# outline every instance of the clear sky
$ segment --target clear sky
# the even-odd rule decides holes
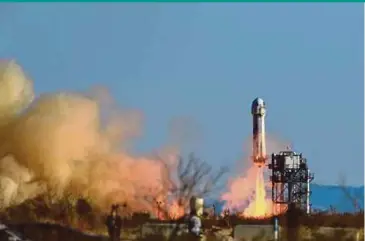
[[[338,182],[340,173],[346,174],[348,184],[362,184],[364,179],[363,135],[364,131],[363,107],[363,56],[363,25],[363,4],[196,4],[77,4],[0,4],[0,58],[15,58],[35,82],[36,93],[60,90],[85,90],[93,85],[101,83],[110,89],[115,98],[121,105],[143,111],[145,116],[144,135],[138,144],[139,150],[147,151],[165,144],[171,120],[183,117],[188,120],[189,132],[196,132],[192,148],[213,165],[234,165],[242,155],[244,142],[251,134],[250,104],[255,97],[260,96],[265,100],[268,107],[267,126],[268,132],[292,143],[295,148],[307,157],[318,183],[334,184]]]

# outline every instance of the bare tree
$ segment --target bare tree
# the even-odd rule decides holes
[[[164,194],[169,196],[168,198],[175,200],[180,208],[186,209],[190,199],[193,196],[203,197],[204,198],[208,196],[217,189],[220,180],[228,170],[226,167],[221,167],[217,170],[213,170],[212,166],[198,158],[194,154],[190,154],[187,159],[179,157],[176,162],[172,164],[167,162],[160,158],[160,161],[163,167]],[[156,205],[159,205],[159,213],[166,215],[165,210],[161,210],[161,203],[155,199]]]
[[[345,175],[340,175],[339,185],[346,198],[352,203],[353,207],[356,212],[361,212],[363,211],[361,206],[360,205],[360,201],[364,198],[352,193],[346,184],[346,180]]]

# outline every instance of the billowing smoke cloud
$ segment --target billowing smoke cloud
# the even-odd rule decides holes
[[[21,68],[14,62],[0,62],[0,194],[3,205],[17,203],[51,189],[61,196],[66,191],[87,196],[102,207],[114,202],[127,202],[130,207],[136,210],[148,209],[145,199],[150,196],[164,189],[164,171],[160,162],[153,159],[142,157],[136,157],[128,154],[125,147],[130,139],[140,134],[140,125],[142,117],[140,113],[122,110],[115,105],[105,90],[98,89],[86,94],[76,93],[63,93],[45,94],[35,98],[31,80],[25,76]]]

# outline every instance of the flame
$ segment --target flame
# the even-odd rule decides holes
[[[237,213],[242,217],[259,218],[267,218],[275,214],[281,213],[285,210],[284,206],[273,205],[270,189],[271,185],[270,181],[265,179],[265,173],[268,169],[264,166],[260,167],[258,165],[254,164],[251,158],[247,158],[248,162],[250,165],[245,174],[231,180],[228,186],[228,190],[221,195],[221,200],[225,201],[224,209],[228,209]],[[284,141],[272,138],[272,136],[267,136],[266,141],[267,149],[267,153],[273,153],[286,148],[283,148],[289,145]]]
[[[245,176],[242,176],[231,181],[231,182],[228,188],[228,191],[221,196],[222,200],[226,201],[224,209],[229,209],[237,212],[241,216],[245,217],[260,218],[264,218],[268,217],[272,215],[272,203],[271,199],[267,197],[268,192],[266,188],[269,184],[265,182],[264,173],[264,168],[261,168],[256,165],[252,165],[248,170]]]
[[[185,214],[185,210],[184,206],[180,205],[178,201],[176,200],[174,200],[171,205],[169,210],[169,214],[170,218],[171,219],[175,220],[180,218],[184,216]]]
[[[262,168],[255,166],[252,168],[255,168],[257,173],[256,177],[255,188],[255,195],[253,200],[245,210],[244,209],[243,215],[247,217],[264,218],[272,215],[272,204],[270,199],[266,198],[266,193],[264,176],[264,172],[263,168]]]
[[[160,196],[160,197],[156,203],[156,207],[153,211],[153,214],[154,212],[156,218],[160,220],[175,220],[185,216],[186,210],[185,211],[185,206],[180,203],[177,199],[171,199],[169,200],[166,195],[166,197]]]

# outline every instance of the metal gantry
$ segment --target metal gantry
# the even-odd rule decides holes
[[[311,208],[310,197],[311,193],[310,188],[310,182],[314,179],[314,175],[309,171],[306,159],[301,155],[303,154],[290,151],[283,151],[276,154],[272,154],[271,163],[268,165],[272,172],[270,178],[272,185],[272,200],[274,204],[274,214],[276,215],[285,211],[289,204],[295,204],[295,206],[305,211],[309,214]]]

